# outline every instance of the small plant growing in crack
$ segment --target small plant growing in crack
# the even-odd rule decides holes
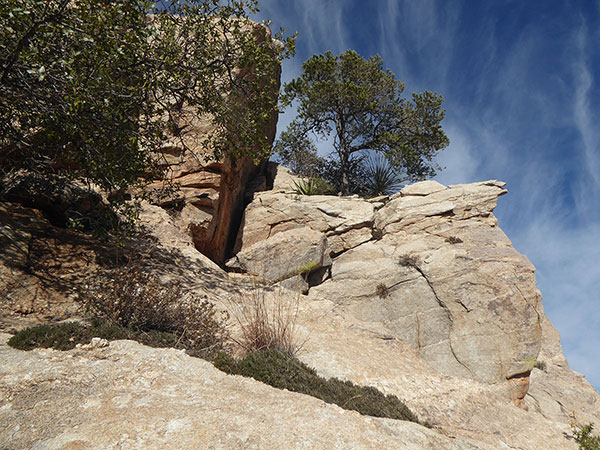
[[[418,258],[413,255],[406,254],[399,257],[398,263],[400,266],[407,267],[412,267],[418,269]]]
[[[545,362],[532,357],[528,359],[525,363],[529,370],[531,370],[534,368],[538,369],[545,372],[547,367],[547,365]]]
[[[446,242],[447,242],[451,244],[455,244],[462,243],[463,241],[462,239],[456,236],[450,236],[446,238]]]
[[[387,298],[389,294],[389,290],[385,283],[378,283],[376,287],[376,292],[379,297],[383,299],[383,298]]]

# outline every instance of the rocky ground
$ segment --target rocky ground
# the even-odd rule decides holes
[[[255,381],[221,373],[210,364],[176,350],[152,349],[130,341],[115,341],[106,346],[91,345],[66,352],[47,350],[19,351],[6,346],[7,334],[1,335],[0,354],[0,448],[320,448],[577,449],[571,430],[572,421],[600,423],[600,396],[581,376],[570,370],[560,348],[559,335],[544,314],[532,264],[512,247],[492,213],[499,195],[505,194],[503,184],[495,181],[447,187],[431,181],[408,186],[398,195],[369,200],[329,196],[301,197],[290,190],[291,176],[281,168],[271,191],[256,193],[245,213],[235,247],[236,255],[227,265],[246,274],[228,274],[196,250],[193,235],[182,227],[180,217],[157,206],[146,205],[142,220],[150,236],[141,245],[155,263],[148,266],[160,279],[179,281],[187,289],[230,310],[235,299],[252,294],[246,279],[251,275],[268,277],[280,287],[265,293],[268,302],[293,302],[299,309],[295,317],[297,337],[305,343],[297,356],[324,376],[343,378],[396,395],[433,428],[406,422],[366,417],[303,395],[275,389]],[[73,286],[102,266],[105,251],[69,231],[52,228],[37,212],[5,203],[1,210],[0,283],[4,292],[2,326],[4,331],[38,321],[60,320],[78,315]],[[545,362],[545,370],[534,367],[537,360]]]

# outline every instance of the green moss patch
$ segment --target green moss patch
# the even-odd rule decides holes
[[[393,395],[385,395],[374,387],[364,386],[358,386],[348,381],[342,381],[336,378],[326,379],[318,375],[315,370],[309,367],[294,357],[276,350],[262,350],[248,354],[244,359],[236,360],[224,353],[220,354],[214,361],[215,366],[226,373],[250,377],[275,387],[309,395],[349,410],[354,410],[364,415],[410,421],[419,423],[418,419],[403,402]]]

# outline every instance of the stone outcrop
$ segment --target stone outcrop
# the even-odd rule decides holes
[[[205,361],[190,357],[179,351],[151,349],[130,341],[116,341],[105,347],[92,346],[67,352],[40,350],[26,353],[7,348],[5,334],[0,336],[0,421],[0,448],[68,449],[153,448],[180,450],[205,448],[226,449],[341,448],[365,449],[390,448],[468,450],[495,448],[463,439],[451,438],[410,422],[365,417],[305,395],[279,390],[253,380],[224,374]]]
[[[296,234],[300,238],[310,229],[326,238],[331,258],[331,278],[310,289],[311,297],[331,299],[338,304],[340,310],[364,321],[384,324],[389,334],[399,338],[417,350],[425,360],[442,373],[470,378],[490,384],[511,380],[508,389],[513,400],[520,403],[527,391],[530,366],[527,362],[538,356],[541,340],[541,297],[536,288],[533,265],[513,248],[509,240],[499,228],[492,212],[499,196],[504,194],[503,183],[494,181],[446,187],[436,182],[429,181],[408,186],[391,198],[364,199],[327,196],[303,196],[277,191],[259,193],[246,210],[236,247],[243,259],[265,260],[264,248],[276,249],[267,260],[272,262],[277,255],[284,255],[288,266],[304,263],[303,255],[291,246],[285,251],[278,243],[284,235],[287,242]],[[255,265],[250,272],[257,273],[259,268]]]
[[[570,423],[600,423],[600,397],[582,376],[570,370],[561,350],[558,334],[544,313],[531,263],[511,246],[492,213],[504,184],[494,181],[447,187],[431,181],[408,186],[394,196],[368,200],[345,197],[306,197],[293,194],[293,175],[279,169],[271,191],[256,193],[244,216],[231,266],[278,281],[280,287],[253,288],[250,274],[228,274],[197,251],[191,236],[182,231],[181,217],[155,205],[144,204],[142,219],[148,234],[145,240],[128,243],[123,251],[144,249],[150,259],[144,267],[162,280],[179,282],[185,289],[234,313],[236,298],[258,295],[270,305],[282,299],[292,306],[297,339],[305,344],[297,356],[324,377],[338,377],[397,396],[431,428],[411,423],[363,416],[300,394],[281,391],[249,379],[225,375],[206,362],[172,349],[152,349],[130,341],[93,342],[68,352],[48,350],[18,351],[5,345],[8,335],[0,333],[0,448],[318,448],[511,449],[577,450]],[[0,205],[0,289],[10,294],[4,301],[0,332],[27,325],[36,320],[49,321],[78,316],[73,294],[89,272],[97,271],[112,254],[82,234],[53,227],[40,213],[20,206]],[[293,284],[304,266],[314,272],[303,278],[308,295],[299,295],[280,286]],[[536,360],[547,364],[543,370],[534,366]]]
[[[184,232],[189,233],[197,249],[216,263],[222,263],[231,251],[245,203],[245,196],[250,181],[257,178],[264,178],[266,160],[257,164],[248,156],[234,160],[224,157],[216,158],[212,151],[205,147],[205,143],[214,131],[214,126],[209,116],[198,117],[192,108],[184,106],[174,118],[174,127],[181,133],[165,142],[158,157],[170,180],[178,189],[174,193],[156,200],[155,204],[170,210],[173,214],[179,217]],[[269,41],[274,46],[279,44],[271,41],[270,30],[262,25],[251,22],[245,25],[256,38],[257,46]],[[278,113],[274,109],[270,122],[263,131],[269,146],[275,138]],[[274,105],[280,83],[280,67],[271,75],[275,82],[268,85],[273,87]],[[164,185],[161,181],[148,185],[147,190],[160,192]],[[251,70],[236,70],[234,76],[252,77]]]

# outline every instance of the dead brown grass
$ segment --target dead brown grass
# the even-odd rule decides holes
[[[296,325],[299,309],[300,294],[280,287],[274,287],[266,283],[254,282],[252,287],[243,291],[233,297],[229,301],[232,319],[238,329],[236,333],[232,333],[232,340],[237,346],[243,355],[260,350],[277,350],[290,355],[296,355],[307,341],[300,336]]]

